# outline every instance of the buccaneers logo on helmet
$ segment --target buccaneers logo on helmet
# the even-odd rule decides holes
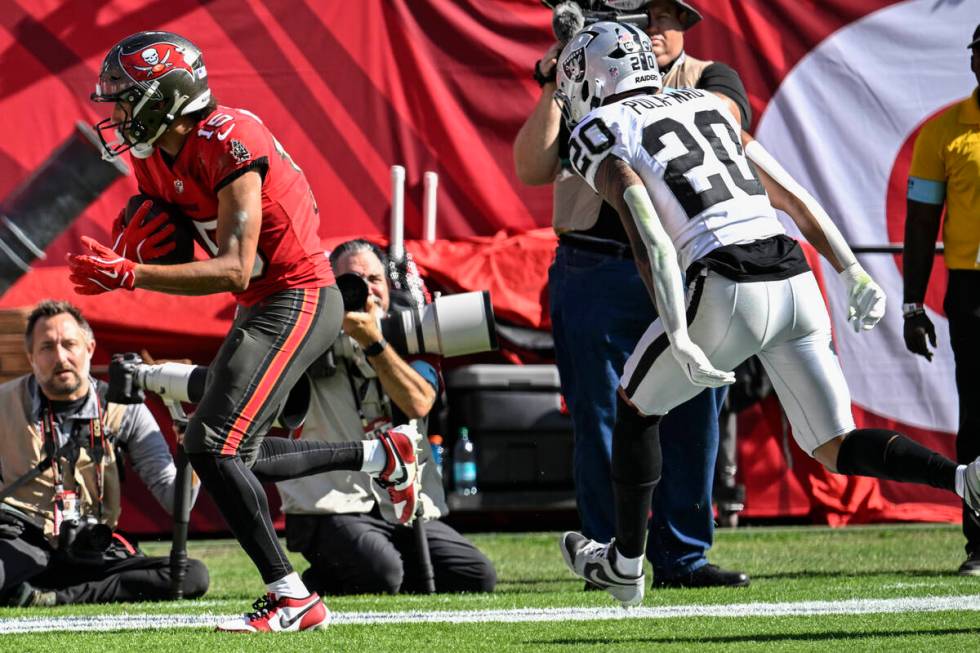
[[[130,53],[120,52],[120,62],[127,74],[136,81],[147,81],[159,78],[171,72],[181,70],[193,77],[192,61],[188,62],[185,57],[186,50],[179,46],[165,42],[159,42]]]

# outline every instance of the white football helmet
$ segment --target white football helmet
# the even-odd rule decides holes
[[[569,128],[573,127],[588,113],[602,104],[604,99],[614,94],[641,88],[660,89],[663,84],[649,37],[639,28],[631,24],[606,21],[587,26],[577,33],[564,48],[558,62],[557,71],[557,90],[554,97]]]

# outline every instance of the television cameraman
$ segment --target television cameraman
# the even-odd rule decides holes
[[[23,606],[158,600],[171,598],[169,558],[144,556],[121,535],[112,533],[120,518],[120,458],[124,451],[141,479],[168,513],[173,505],[176,470],[170,451],[153,416],[143,404],[123,405],[105,402],[106,385],[90,377],[90,365],[95,346],[93,331],[77,307],[63,301],[44,300],[28,316],[24,344],[33,372],[0,385],[0,491],[7,495],[0,504],[0,596],[6,605]],[[201,597],[208,589],[209,575],[203,562],[189,559],[183,589],[185,598]]]
[[[377,320],[389,310],[391,297],[385,253],[372,243],[361,239],[344,242],[331,252],[330,260],[336,276],[353,273],[366,280],[369,295],[364,310],[345,312],[343,327],[345,335],[335,342],[323,364],[311,369],[313,388],[310,409],[301,434],[301,439],[343,442],[364,440],[381,423],[424,422],[435,401],[440,384],[438,358],[417,356],[404,358],[384,341]],[[277,483],[286,517],[287,547],[302,554],[312,565],[302,576],[308,587],[323,594],[420,592],[424,582],[412,529],[390,523],[393,506],[386,493],[379,492],[365,473],[339,471]],[[491,592],[497,583],[493,564],[470,542],[438,518],[448,513],[440,473],[431,462],[430,448],[423,443],[421,459],[421,500],[436,592]]]
[[[607,543],[614,534],[614,505],[610,466],[613,427],[616,421],[616,388],[628,356],[656,314],[635,264],[626,232],[615,210],[574,174],[569,161],[568,133],[554,99],[557,61],[563,43],[555,42],[535,65],[534,77],[541,87],[541,97],[514,140],[516,175],[529,185],[554,184],[553,225],[560,239],[549,275],[549,296],[556,355],[563,392],[572,417],[575,442],[574,469],[577,503],[584,533],[592,539]],[[706,555],[713,542],[712,483],[719,442],[718,416],[727,392],[723,389],[707,389],[666,416],[661,429],[664,476],[655,496],[646,555],[654,568],[654,585],[670,587],[748,586],[748,575],[709,564]],[[746,129],[750,122],[749,105],[741,80],[733,69],[722,63],[695,59],[684,50],[684,33],[703,18],[690,1],[655,0],[635,3],[648,19],[647,31],[666,87],[697,87],[722,96]],[[598,3],[581,0],[578,4],[585,7]]]

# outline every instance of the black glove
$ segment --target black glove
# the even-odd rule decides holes
[[[551,65],[549,70],[546,74],[542,69],[543,67],[549,65],[543,60],[538,60],[535,64],[532,78],[542,87],[549,83],[555,83],[556,81],[557,65]]]
[[[17,539],[22,535],[25,529],[25,525],[22,520],[4,510],[0,509],[0,539]]]
[[[927,336],[929,344],[935,349],[937,342],[934,326],[924,310],[920,309],[905,315],[904,320],[904,338],[907,349],[911,352],[924,357],[931,362],[933,354],[927,345]]]

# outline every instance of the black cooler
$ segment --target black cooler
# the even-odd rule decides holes
[[[472,365],[455,369],[448,373],[446,380],[451,430],[445,450],[451,453],[459,427],[467,427],[477,450],[478,484],[482,507],[563,507],[573,507],[572,451],[573,443],[571,420],[562,410],[558,370],[554,365]]]

